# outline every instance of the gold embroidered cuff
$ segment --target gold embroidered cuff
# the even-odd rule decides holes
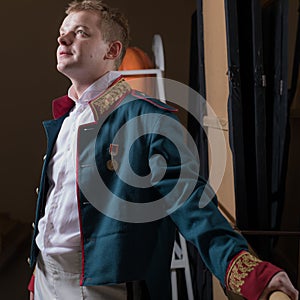
[[[243,285],[245,282],[245,280],[248,276],[262,261],[256,257],[245,251],[241,253],[232,260],[227,273],[226,278],[226,285],[229,290],[237,294],[241,295],[241,289]]]

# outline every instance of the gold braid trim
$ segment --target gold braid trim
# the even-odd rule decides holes
[[[249,273],[253,271],[256,266],[261,262],[261,260],[247,252],[244,252],[237,256],[232,263],[230,268],[227,274],[226,283],[228,289],[237,294],[241,295],[241,288],[245,282],[245,278],[249,275]]]
[[[109,110],[110,107],[115,103],[124,95],[131,90],[131,88],[127,82],[126,83],[124,79],[122,79],[119,81],[111,87],[106,90],[101,96],[92,101],[91,101],[90,105],[94,114],[96,120],[98,120],[103,113]]]

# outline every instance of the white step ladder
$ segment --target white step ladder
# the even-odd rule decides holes
[[[188,300],[194,300],[191,277],[189,261],[187,250],[186,240],[184,238],[179,232],[178,235],[179,239],[175,240],[173,252],[172,256],[171,269],[171,274],[172,296],[172,300],[178,300],[178,296],[177,277],[176,270],[179,269],[184,269],[184,271]]]

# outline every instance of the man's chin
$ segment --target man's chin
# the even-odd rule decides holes
[[[58,71],[62,73],[65,68],[65,65],[61,64],[62,63],[57,63],[56,67]]]
[[[72,71],[71,72],[71,68],[64,64],[62,64],[58,63],[56,67],[58,71],[59,72],[68,77],[70,76]]]

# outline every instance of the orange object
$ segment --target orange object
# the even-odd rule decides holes
[[[124,58],[121,65],[120,64],[119,70],[133,70],[146,69],[150,69],[154,67],[152,60],[149,57],[146,52],[137,47],[128,47]]]
[[[136,70],[153,69],[154,65],[152,61],[146,52],[137,47],[128,47],[122,63],[119,68],[119,71],[132,70]],[[143,92],[150,95],[153,94],[153,87],[152,80],[148,78],[154,75],[150,75],[144,74],[146,75],[125,75],[125,80],[130,84],[132,88]]]

